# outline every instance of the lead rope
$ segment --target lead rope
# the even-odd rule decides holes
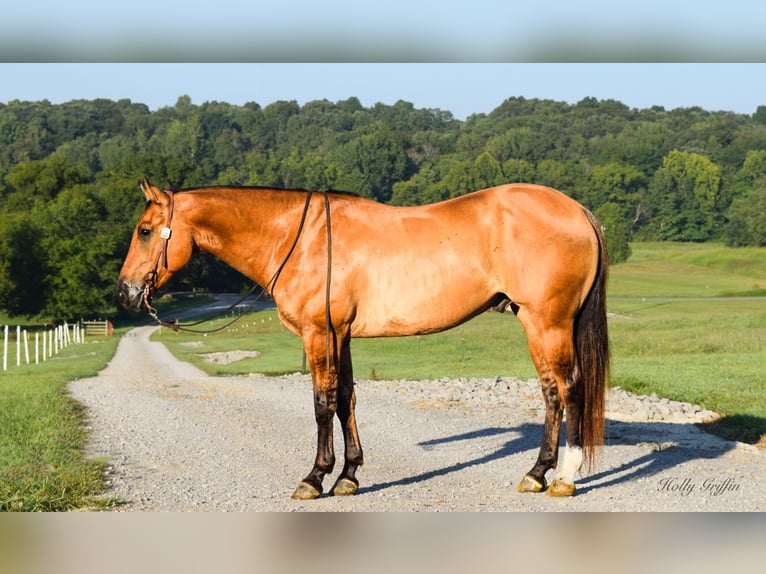
[[[329,377],[331,363],[330,350],[330,341],[331,333],[335,335],[331,320],[330,304],[331,300],[331,281],[332,259],[332,243],[331,220],[331,214],[328,193],[324,191],[324,199],[326,215],[327,258],[327,273],[326,284],[325,307],[326,335],[326,366]]]

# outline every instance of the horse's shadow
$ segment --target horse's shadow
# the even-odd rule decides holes
[[[417,443],[425,449],[428,449],[442,444],[466,441],[480,440],[487,437],[503,434],[511,434],[518,435],[495,451],[476,458],[394,481],[376,484],[368,487],[360,487],[359,493],[380,491],[391,487],[408,485],[430,480],[437,477],[447,475],[473,466],[485,464],[492,461],[504,458],[534,446],[533,440],[539,440],[542,430],[542,425],[525,424],[515,428],[491,427],[487,428],[442,438],[438,438]]]
[[[665,422],[625,422],[607,419],[607,434],[604,447],[617,446],[643,446],[648,452],[618,465],[586,475],[577,480],[578,494],[582,495],[590,491],[623,483],[637,479],[650,477],[693,460],[706,460],[718,458],[733,448],[736,443],[707,436],[714,446],[699,448],[673,441],[672,437],[678,436],[678,431],[689,431],[689,424]],[[472,452],[471,442],[507,434],[513,437],[492,452],[477,457],[396,480],[359,488],[359,493],[380,491],[391,487],[411,485],[511,456],[529,450],[537,451],[542,433],[542,424],[525,423],[515,427],[489,427],[455,435],[428,440],[417,444],[425,449],[436,448],[440,445],[462,442],[466,442],[466,452]],[[529,461],[530,469],[534,462],[534,458]],[[670,439],[662,443],[663,437]]]

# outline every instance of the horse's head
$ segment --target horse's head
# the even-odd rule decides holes
[[[194,249],[191,230],[177,211],[174,215],[174,198],[172,192],[162,191],[145,180],[140,184],[147,201],[146,206],[135,228],[131,243],[120,273],[117,285],[117,300],[125,308],[132,311],[137,311],[143,308],[152,311],[151,300],[156,291],[166,283],[174,273],[181,269],[190,259]]]

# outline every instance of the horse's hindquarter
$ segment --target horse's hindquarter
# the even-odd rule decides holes
[[[356,304],[351,335],[359,337],[407,335],[440,331],[459,324],[485,308],[497,293],[504,293],[516,301],[532,302],[537,297],[545,297],[548,284],[559,280],[555,275],[581,277],[592,263],[584,250],[592,250],[594,234],[579,205],[562,194],[546,188],[513,185],[489,189],[442,203],[410,208],[398,208],[363,202],[349,207],[333,221],[334,237],[333,299],[339,296]],[[592,277],[579,283],[592,282]]]

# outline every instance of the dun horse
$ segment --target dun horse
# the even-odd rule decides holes
[[[302,339],[311,371],[318,438],[316,460],[293,494],[294,499],[319,498],[324,477],[334,468],[333,419],[337,415],[345,441],[345,464],[331,492],[337,496],[357,493],[356,470],[364,461],[355,418],[355,397],[351,353],[351,338],[401,336],[434,333],[454,327],[492,307],[513,311],[525,329],[530,353],[540,378],[545,405],[542,443],[536,463],[518,484],[518,491],[567,496],[574,494],[574,477],[585,460],[590,464],[603,440],[604,399],[609,359],[605,300],[607,257],[604,237],[594,217],[578,203],[554,189],[528,184],[503,185],[434,204],[414,207],[391,207],[348,193],[253,188],[211,187],[170,192],[161,190],[145,181],[140,185],[147,201],[118,280],[117,295],[120,304],[133,311],[151,308],[152,296],[199,251],[210,252],[266,289],[272,296],[283,324]],[[566,448],[561,465],[557,466],[562,412],[567,411]],[[545,474],[555,467],[555,477],[548,488]]]

